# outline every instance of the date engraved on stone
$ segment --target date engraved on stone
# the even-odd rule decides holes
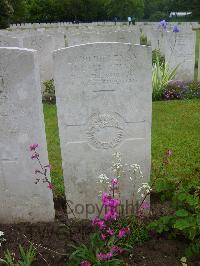
[[[87,133],[89,144],[95,148],[100,149],[108,149],[113,148],[120,144],[123,138],[124,134],[124,126],[125,124],[123,118],[117,113],[99,113],[92,115],[89,120]]]

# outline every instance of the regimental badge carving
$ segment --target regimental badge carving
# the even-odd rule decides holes
[[[89,144],[95,148],[100,149],[108,149],[113,148],[120,144],[123,138],[125,125],[123,118],[117,113],[96,113],[90,117],[88,124],[88,128],[87,133]]]

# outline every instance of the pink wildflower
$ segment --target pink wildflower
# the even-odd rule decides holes
[[[111,249],[111,252],[116,253],[122,253],[123,251],[123,249],[117,246],[113,246]]]
[[[105,192],[103,192],[102,195],[102,202],[103,206],[109,206],[109,201],[110,203],[111,196],[109,195]]]
[[[108,228],[106,232],[110,235],[112,236],[114,233],[114,231],[110,228]]]
[[[101,236],[102,240],[104,240],[108,237],[106,235],[102,233]]]
[[[150,204],[147,202],[143,202],[141,206],[142,209],[149,209],[150,208]]]
[[[80,265],[81,266],[92,266],[91,262],[89,261],[82,261]]]
[[[114,186],[118,185],[119,182],[117,178],[115,178],[111,180],[111,184]]]
[[[117,212],[111,209],[112,210],[110,210],[107,212],[106,213],[104,216],[104,220],[107,221],[112,220],[116,220],[118,216]]]
[[[130,233],[130,229],[127,227],[120,229],[118,234],[118,238],[120,238],[120,239],[124,237],[128,234]]]
[[[52,183],[49,182],[48,185],[48,187],[51,191],[53,188],[53,187]]]
[[[166,154],[168,157],[172,156],[173,153],[172,150],[168,149],[166,152]]]
[[[105,222],[97,217],[95,217],[92,221],[92,225],[94,225],[98,226],[101,230],[105,228]]]
[[[120,201],[121,200],[112,198],[110,199],[108,204],[110,204],[108,206],[112,207],[110,208],[115,208],[119,206],[120,205]]]
[[[38,148],[38,144],[31,144],[30,147],[30,151],[35,151],[36,148]]]
[[[112,259],[113,255],[112,252],[107,252],[109,253],[101,253],[97,254],[97,258],[100,260],[107,260]]]

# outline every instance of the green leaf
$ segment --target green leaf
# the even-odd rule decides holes
[[[174,225],[174,228],[181,230],[183,230],[192,226],[191,223],[192,222],[188,219],[180,219],[176,221]]]
[[[187,217],[189,214],[189,212],[184,209],[183,209],[176,211],[176,216],[181,217]]]
[[[186,200],[187,196],[187,194],[183,192],[181,192],[180,194],[179,192],[177,199],[178,197],[178,200],[182,201]]]
[[[168,181],[164,178],[158,178],[155,183],[155,185],[157,192],[165,191],[165,190],[169,189],[169,185]]]

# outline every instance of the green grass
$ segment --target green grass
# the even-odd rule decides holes
[[[45,120],[46,135],[47,141],[48,150],[50,165],[51,163],[51,174],[52,182],[54,186],[53,193],[54,191],[54,197],[59,197],[63,195],[64,195],[64,182],[63,178],[61,154],[60,147],[60,143],[58,130],[57,117],[56,105],[48,104],[44,104],[43,107],[44,114]]]
[[[199,171],[200,163],[199,156],[200,144],[200,140],[199,136],[200,132],[200,119],[199,115],[200,107],[200,100],[189,100],[187,101],[175,101],[153,102],[152,140],[152,177],[155,177],[162,162],[163,154],[167,149],[171,149],[173,152],[172,162],[169,168],[169,174],[175,176],[191,176]],[[64,193],[61,163],[60,147],[58,133],[56,110],[56,105],[44,104],[44,109],[46,129],[49,157],[50,163],[52,166],[51,174],[53,183],[55,187],[54,192],[54,196],[58,197],[63,195]]]
[[[171,149],[173,151],[173,155],[170,166],[168,168],[168,174],[175,177],[178,176],[184,177],[187,176],[192,176],[193,174],[197,174],[197,171],[200,171],[200,161],[199,156],[200,144],[200,140],[199,136],[200,132],[200,119],[199,115],[200,105],[200,100],[188,100],[186,101],[176,101],[154,102],[153,105],[152,139],[152,176],[153,178],[157,176],[159,171],[158,170],[161,165],[164,153],[167,149]]]

